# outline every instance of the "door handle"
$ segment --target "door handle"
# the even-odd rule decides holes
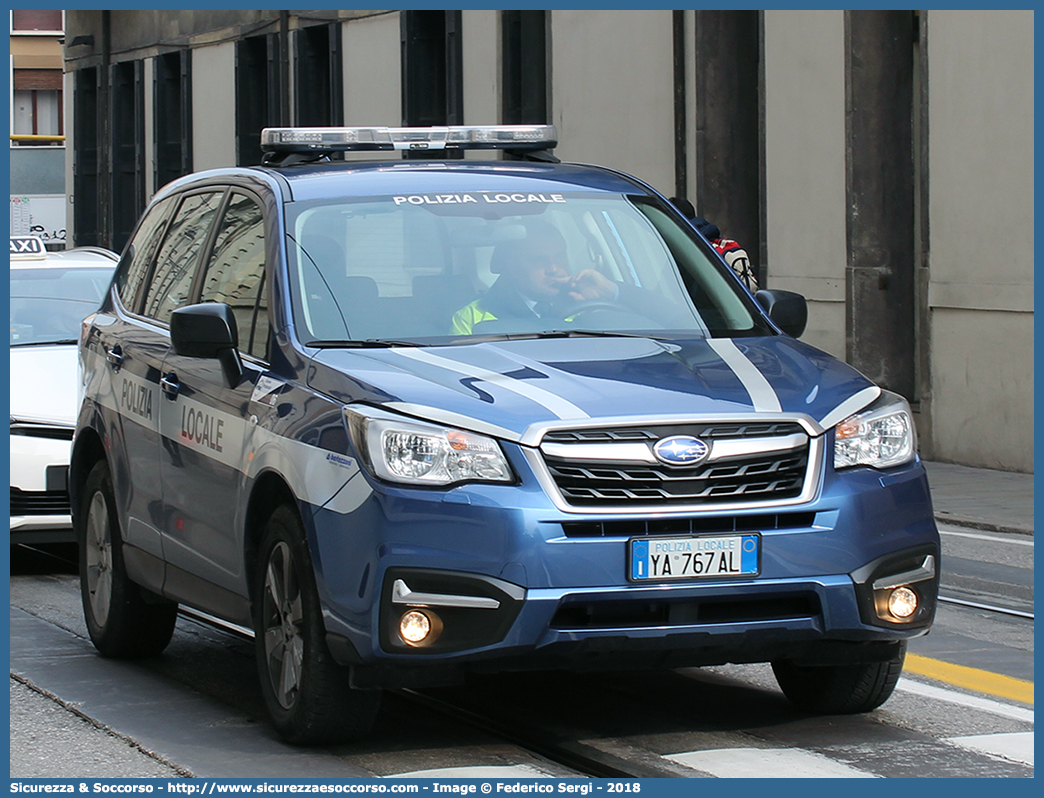
[[[106,360],[112,367],[114,371],[119,371],[123,362],[123,356],[119,347],[118,346],[106,352]]]
[[[171,372],[160,379],[159,383],[162,391],[170,399],[175,399],[180,391],[180,384],[175,373]]]

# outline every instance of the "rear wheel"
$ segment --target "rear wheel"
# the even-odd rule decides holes
[[[147,591],[130,580],[126,572],[123,556],[123,547],[110,471],[106,461],[98,461],[89,473],[81,497],[80,509],[76,517],[76,530],[79,552],[81,594],[86,624],[92,641],[99,652],[108,657],[131,658],[155,656],[163,651],[172,637],[177,615],[177,605]]]
[[[888,661],[824,666],[805,666],[786,661],[773,661],[772,666],[778,684],[788,699],[802,709],[819,714],[853,714],[871,711],[885,702],[893,692],[902,670],[907,644],[903,642],[899,647],[897,655]]]
[[[349,670],[334,661],[325,642],[325,631],[314,576],[303,529],[295,511],[286,505],[273,512],[265,528],[254,583],[255,645],[262,691],[269,714],[279,734],[289,742],[297,744],[319,744],[351,741],[365,736],[371,728],[380,704],[381,692],[353,690],[349,684]]]

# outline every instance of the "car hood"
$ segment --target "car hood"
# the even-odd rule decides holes
[[[526,442],[542,427],[574,421],[589,427],[592,420],[653,419],[745,416],[752,413],[806,417],[813,432],[826,429],[875,400],[881,390],[853,368],[814,348],[788,337],[767,338],[703,339],[665,342],[642,338],[582,338],[525,340],[455,346],[323,351],[314,358],[308,381],[313,388],[342,401],[373,404],[423,418]]]
[[[78,408],[77,375],[77,347],[72,345],[14,347],[10,348],[10,415],[16,419],[57,423],[74,426]]]

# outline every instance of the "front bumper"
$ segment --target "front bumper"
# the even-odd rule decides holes
[[[448,491],[409,490],[379,485],[355,512],[344,515],[318,509],[311,515],[310,536],[330,644],[336,658],[354,667],[362,684],[439,683],[467,670],[572,669],[699,665],[791,659],[813,662],[886,659],[894,654],[895,642],[926,633],[934,616],[939,574],[919,585],[922,611],[902,623],[875,615],[872,584],[930,552],[938,563],[938,540],[923,466],[914,463],[886,473],[856,468],[837,475],[825,466],[817,496],[802,506],[727,513],[564,514],[525,478],[519,486],[464,486]],[[627,580],[627,544],[630,537],[677,529],[681,522],[694,534],[757,528],[762,540],[760,573],[755,577],[633,584]],[[397,632],[399,617],[411,608],[434,612],[442,632],[432,645],[409,645]],[[498,606],[439,607],[439,595],[495,600]],[[409,603],[396,582],[427,600]]]
[[[25,435],[10,435],[11,512],[10,519],[11,543],[30,542],[70,542],[75,540],[71,518],[67,480],[71,444],[68,440],[36,437]]]

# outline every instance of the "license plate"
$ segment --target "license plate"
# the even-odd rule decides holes
[[[630,577],[632,581],[704,578],[757,575],[759,568],[759,535],[755,534],[666,538],[636,538],[630,540]]]

